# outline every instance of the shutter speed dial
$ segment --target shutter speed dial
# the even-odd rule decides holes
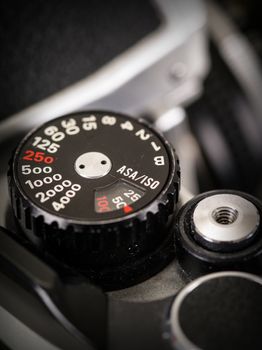
[[[167,237],[166,221],[172,213],[177,200],[179,185],[179,167],[174,152],[166,140],[145,123],[114,113],[84,112],[58,118],[47,123],[26,136],[15,152],[9,172],[10,191],[15,215],[24,231],[34,242],[43,244],[48,249],[71,263],[81,266],[118,266],[137,257],[141,257],[159,247]]]

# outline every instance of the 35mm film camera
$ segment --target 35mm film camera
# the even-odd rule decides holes
[[[0,349],[177,349],[261,349],[262,292],[261,169],[261,99],[258,93],[262,80],[256,53],[246,36],[237,30],[230,17],[213,2],[166,0],[142,3],[137,1],[124,5],[120,2],[86,4],[80,1],[74,4],[42,3],[24,6],[20,11],[10,12],[7,5],[3,9],[3,24],[15,19],[16,29],[22,30],[18,39],[9,27],[9,34],[20,48],[20,56],[11,55],[3,67],[10,73],[4,90],[0,128],[1,155],[0,194]],[[32,51],[24,44],[29,32],[39,25],[41,29],[31,34]],[[10,44],[3,39],[3,46],[10,52]],[[60,23],[52,16],[61,11]],[[96,51],[91,44],[98,43]],[[35,52],[35,60],[29,52]]]

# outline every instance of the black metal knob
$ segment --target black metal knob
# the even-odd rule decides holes
[[[145,122],[114,113],[96,112],[83,112],[58,118],[47,123],[26,136],[17,149],[13,157],[9,173],[10,192],[15,215],[24,231],[34,242],[42,244],[45,248],[74,265],[96,268],[98,267],[119,266],[145,256],[161,246],[169,234],[167,226],[168,220],[173,214],[179,191],[179,165],[173,149],[166,140]]]
[[[254,197],[244,193],[236,191],[223,190],[204,193],[192,199],[181,209],[176,221],[175,239],[178,259],[181,266],[189,275],[195,277],[209,272],[227,269],[233,269],[254,272],[261,272],[262,262],[262,231],[261,224],[262,206],[260,201]]]

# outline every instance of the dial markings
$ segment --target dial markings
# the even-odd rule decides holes
[[[161,149],[161,146],[159,146],[153,141],[152,140],[151,144],[154,150],[157,152]]]
[[[165,144],[152,129],[142,122],[111,113],[81,113],[58,118],[44,125],[31,134],[21,149],[19,166],[23,174],[22,187],[26,193],[32,191],[30,195],[35,204],[42,205],[43,209],[53,213],[58,212],[62,215],[67,215],[72,218],[85,218],[86,215],[92,219],[116,217],[137,211],[155,198],[165,183],[168,175],[168,170],[165,166],[168,160]],[[62,177],[61,182],[54,188],[51,177],[57,173],[61,173]],[[65,188],[62,183],[65,179],[76,186],[82,186],[78,192],[69,187]],[[113,186],[117,183],[123,185]],[[47,167],[50,163],[51,167]]]
[[[124,213],[127,214],[132,212],[133,210],[133,208],[131,206],[127,205],[123,208]]]

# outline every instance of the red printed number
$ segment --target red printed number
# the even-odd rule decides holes
[[[97,202],[98,210],[99,214],[101,212],[106,212],[110,211],[109,204],[106,196],[102,196],[104,197],[96,198]]]
[[[54,159],[53,157],[49,156],[45,156],[44,152],[35,152],[31,150],[27,150],[26,152],[25,150],[25,157],[24,155],[23,160],[27,160],[32,161],[39,163],[43,162],[47,164],[49,164],[53,163]]]

